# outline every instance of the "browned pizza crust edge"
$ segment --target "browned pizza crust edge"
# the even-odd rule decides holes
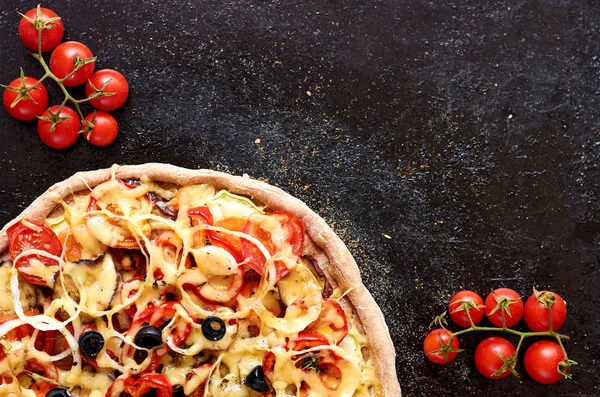
[[[71,177],[52,186],[18,216],[0,231],[0,253],[5,256],[8,243],[6,229],[15,222],[24,218],[42,221],[57,207],[57,199],[66,197],[73,193],[88,189],[110,179],[113,174],[119,179],[138,179],[145,174],[150,180],[185,185],[201,183],[208,183],[251,198],[260,202],[270,208],[292,213],[304,224],[306,232],[312,241],[325,252],[329,260],[328,273],[332,274],[338,286],[344,290],[352,289],[346,296],[356,310],[359,320],[367,335],[385,396],[392,397],[401,397],[401,392],[395,369],[395,350],[381,311],[369,292],[363,285],[357,265],[346,246],[325,221],[301,201],[278,188],[246,176],[241,177],[210,170],[191,170],[167,164],[149,163],[139,165],[119,166],[115,165],[111,168],[77,173]]]

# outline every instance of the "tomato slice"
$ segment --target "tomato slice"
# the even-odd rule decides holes
[[[327,298],[323,300],[323,306],[318,318],[306,328],[307,331],[314,332],[324,335],[330,338],[333,343],[337,345],[344,339],[348,332],[348,324],[345,312],[338,302],[335,300]]]
[[[133,397],[141,397],[147,395],[152,395],[158,397],[172,397],[172,387],[167,377],[164,375],[156,373],[149,373],[141,375],[140,377],[122,375],[113,382],[106,393],[106,397],[117,397],[123,394]]]
[[[13,225],[7,229],[7,233],[9,240],[9,251],[11,259],[13,262],[18,255],[25,251],[35,249],[45,251],[54,256],[60,256],[62,253],[62,244],[54,232],[49,227],[42,223],[35,221],[23,219]],[[35,270],[30,268],[40,263],[44,266],[53,268],[52,270],[55,274],[59,269],[59,265],[58,261],[39,255],[27,255],[20,258],[15,265],[18,270],[30,283],[42,286],[48,286],[48,281],[39,275],[35,274]]]
[[[199,230],[194,236],[194,242],[196,246],[202,246],[206,245],[207,239],[210,244],[223,248],[229,252],[238,262],[242,262],[243,258],[241,254],[241,244],[238,237],[221,232],[212,230]],[[215,224],[209,208],[205,206],[200,206],[188,209],[188,215],[191,220],[191,224],[195,226],[203,224],[220,227],[234,231],[241,231],[246,223],[246,219],[240,218],[227,218],[220,220]]]
[[[243,232],[258,239],[272,255],[282,251],[293,261],[297,261],[301,256],[304,246],[304,229],[302,223],[291,214],[280,212],[276,212],[269,214],[253,213],[248,219],[246,224],[243,229]],[[253,243],[245,238],[241,240],[242,253],[250,267],[262,275],[266,262],[266,258],[258,247]],[[276,274],[276,281],[288,274],[290,270],[282,260],[275,260]]]
[[[127,334],[135,334],[145,323],[159,328],[172,320],[176,312],[175,305],[180,303],[173,301],[164,302],[157,306],[151,306],[140,312],[135,315]],[[174,344],[178,346],[180,344],[188,337],[191,332],[191,325],[187,323],[181,322],[181,324],[176,326],[172,339]]]
[[[216,231],[210,231],[208,236],[211,244],[217,245],[227,249],[240,263],[243,259],[241,241],[240,237],[227,233]],[[243,229],[247,222],[247,219],[238,217],[223,218],[213,224],[215,226],[220,227],[231,231],[242,232]]]
[[[34,391],[37,397],[45,397],[49,391],[58,387],[54,382],[58,380],[58,372],[53,363],[43,363],[43,364],[35,359],[28,359],[25,364],[25,370],[30,372],[39,374],[51,381],[47,381],[43,379],[37,379],[29,388]]]

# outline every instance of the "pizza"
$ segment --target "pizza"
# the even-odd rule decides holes
[[[325,222],[300,201],[264,182],[207,170],[190,170],[164,164],[146,164],[79,173],[53,186],[0,232],[0,249],[3,259],[0,269],[0,396],[53,397],[288,396],[401,396],[395,370],[395,352],[381,312],[362,282],[356,263],[340,239]]]

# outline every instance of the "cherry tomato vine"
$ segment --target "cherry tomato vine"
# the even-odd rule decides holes
[[[13,80],[9,85],[1,85],[5,90],[3,99],[5,108],[9,114],[19,120],[31,120],[38,118],[38,133],[43,142],[52,147],[61,149],[72,145],[80,133],[91,143],[97,146],[106,146],[116,138],[118,127],[116,120],[107,113],[94,111],[85,116],[80,106],[88,102],[95,108],[105,111],[113,110],[123,105],[128,95],[129,89],[125,77],[115,70],[107,69],[94,72],[96,58],[88,47],[81,43],[73,41],[61,43],[64,33],[64,28],[61,18],[54,12],[39,5],[23,15],[19,25],[19,35],[24,45],[31,51],[30,55],[38,61],[44,71],[44,75],[38,79],[25,75],[22,68],[20,78]],[[48,94],[43,82],[48,79],[54,81],[62,91],[64,98],[60,104],[47,108]],[[86,84],[86,98],[76,99],[66,88]],[[48,62],[44,59],[43,53],[53,51]],[[65,105],[72,104],[74,111]],[[78,121],[74,122],[73,117],[77,117]]]
[[[557,382],[564,378],[572,378],[569,369],[578,363],[569,358],[563,342],[569,340],[569,336],[557,332],[566,319],[566,305],[562,298],[554,292],[534,290],[525,307],[521,299],[513,290],[502,288],[491,292],[483,304],[480,296],[472,291],[461,291],[452,298],[449,305],[450,316],[456,324],[467,328],[453,332],[448,329],[447,310],[435,317],[430,325],[439,327],[430,332],[424,340],[423,350],[429,360],[438,364],[448,364],[461,352],[458,336],[477,331],[500,332],[520,337],[516,348],[508,340],[498,337],[490,337],[480,343],[475,354],[475,361],[479,372],[491,379],[500,379],[512,374],[518,376],[515,367],[524,340],[533,337],[544,337],[553,339],[557,342],[545,339],[535,343],[528,348],[525,357],[525,370],[536,382],[548,384]],[[529,331],[521,331],[511,328],[521,320],[524,314]],[[496,326],[481,326],[477,324],[482,320],[484,309],[488,320]]]

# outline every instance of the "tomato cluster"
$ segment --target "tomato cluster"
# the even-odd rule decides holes
[[[37,129],[40,139],[48,146],[57,149],[63,149],[73,145],[81,133],[90,144],[104,147],[114,141],[118,132],[118,124],[114,117],[107,112],[119,108],[127,99],[129,90],[127,81],[123,75],[116,70],[105,69],[94,72],[96,59],[90,49],[85,45],[76,41],[61,42],[64,35],[64,27],[61,18],[51,10],[38,6],[23,15],[18,28],[20,39],[44,68],[46,74],[39,79],[27,76],[21,71],[21,76],[8,84],[2,86],[5,90],[3,98],[4,107],[11,116],[22,121],[38,119]],[[54,80],[64,90],[65,98],[61,104],[48,107],[48,92],[42,81],[47,78]],[[79,86],[85,84],[86,98],[79,100],[72,97],[65,88]],[[96,110],[84,116],[80,108],[81,103],[89,102]],[[48,66],[42,54],[52,51]],[[70,100],[75,109],[65,105]]]
[[[531,345],[525,353],[524,366],[530,377],[538,383],[551,384],[571,376],[567,371],[575,362],[568,359],[561,340],[569,338],[556,333],[562,326],[566,318],[567,311],[565,302],[556,292],[535,290],[524,305],[522,299],[514,290],[507,288],[499,288],[491,292],[484,301],[480,295],[475,292],[466,290],[456,293],[449,302],[448,310],[450,317],[455,324],[466,329],[456,332],[452,332],[445,328],[446,323],[445,312],[433,321],[442,327],[430,332],[426,337],[423,344],[424,353],[429,360],[438,364],[446,364],[452,361],[461,351],[458,336],[473,331],[499,331],[520,336],[519,344],[516,348],[508,339],[501,337],[489,337],[480,342],[475,351],[475,365],[480,373],[489,379],[501,379],[513,374],[517,375],[515,367],[523,338],[534,336],[545,336],[552,337],[557,341],[541,340]],[[530,332],[521,332],[511,328],[519,323],[523,317]],[[484,315],[494,327],[478,326],[483,319]]]

